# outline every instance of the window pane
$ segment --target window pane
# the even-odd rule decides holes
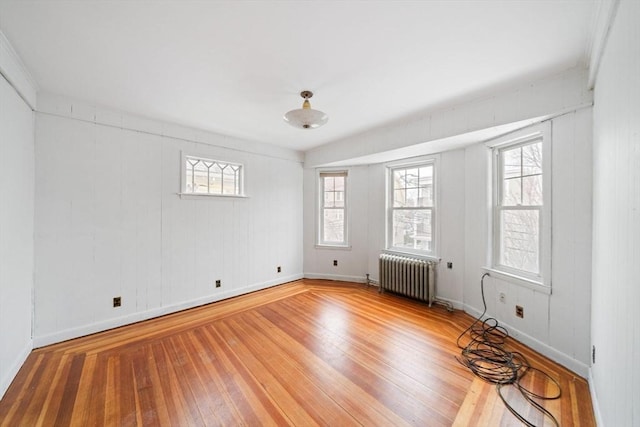
[[[524,205],[543,205],[542,194],[542,175],[534,175],[532,176],[528,176],[523,178],[522,192],[523,192],[522,196]]]
[[[430,209],[412,209],[408,210],[393,210],[393,225],[392,246],[400,248],[406,248],[430,251],[432,250],[432,213]]]
[[[406,205],[406,195],[405,190],[401,189],[403,190],[394,190],[394,198],[393,207],[405,207]]]
[[[393,173],[393,183],[394,189],[401,189],[406,187],[406,178],[405,180],[406,171],[403,169],[399,170],[395,170]]]
[[[208,169],[203,161],[199,161],[194,167],[194,182],[195,182],[193,190],[194,193],[208,193]]]
[[[344,177],[333,177],[334,183],[333,190],[338,191],[344,191],[345,184]]]
[[[216,162],[210,169],[210,193],[217,194],[222,194],[222,171],[219,165]]]
[[[433,207],[433,188],[431,184],[423,186],[419,190],[419,201],[418,206],[425,207]]]
[[[332,192],[324,192],[324,207],[334,207],[334,193]]]
[[[506,209],[501,211],[500,222],[500,234],[501,238],[500,255],[500,262],[502,265],[538,274],[539,270],[539,228],[540,226],[538,210],[508,210]]]
[[[433,166],[424,166],[419,168],[420,180],[420,185],[431,184],[433,180]]]
[[[344,192],[340,191],[337,191],[333,193],[334,197],[334,206],[337,207],[344,207]]]
[[[417,188],[408,188],[406,191],[406,206],[409,207],[419,207],[419,201],[418,203],[419,193],[419,189]]]
[[[193,192],[194,185],[193,184],[193,177],[194,179],[193,172],[193,166],[189,163],[191,162],[187,161],[185,166],[186,168],[186,185],[185,187],[187,192]]]
[[[405,186],[408,188],[414,188],[419,187],[419,170],[420,169],[417,168],[413,169],[406,169],[406,179]]]
[[[183,190],[189,193],[204,194],[217,194],[238,195],[242,195],[242,165],[226,163],[203,158],[189,157],[185,157],[185,176],[186,182]]]
[[[223,170],[223,194],[234,194],[236,186],[236,179],[235,181],[236,176],[235,172],[232,167],[228,166]]]
[[[518,148],[510,149],[502,151],[502,163],[504,178],[512,178],[521,176],[521,149],[519,146]]]
[[[514,178],[510,179],[505,179],[503,182],[503,194],[502,205],[507,206],[516,206],[522,204],[521,183],[521,178]]]
[[[542,174],[542,145],[540,141],[536,143],[530,144],[522,147],[522,151],[523,175]]]
[[[319,177],[321,196],[319,203],[318,240],[320,244],[336,245],[343,245],[347,243],[346,228],[346,202],[347,172],[321,172]]]
[[[331,242],[340,243],[344,242],[344,209],[324,209],[323,216],[323,242]]]
[[[332,191],[334,190],[335,186],[335,178],[333,177],[324,177],[324,187],[323,187],[325,192]]]

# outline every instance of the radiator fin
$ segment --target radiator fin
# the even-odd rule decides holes
[[[422,259],[390,254],[381,254],[379,260],[380,291],[386,290],[416,299],[427,302],[431,305],[435,297],[435,263]]]

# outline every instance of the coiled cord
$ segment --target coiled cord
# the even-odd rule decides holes
[[[559,423],[556,418],[535,399],[547,400],[558,399],[561,395],[561,389],[558,381],[551,377],[545,372],[531,366],[523,354],[507,351],[504,346],[509,335],[507,330],[499,324],[495,318],[488,318],[483,320],[487,310],[484,292],[484,278],[490,274],[485,272],[481,278],[481,291],[483,306],[483,312],[467,329],[460,334],[456,342],[458,347],[462,350],[460,358],[456,357],[458,361],[472,371],[475,375],[488,382],[496,385],[497,393],[509,411],[519,420],[528,427],[536,427],[533,423],[528,420],[508,403],[502,392],[504,386],[512,385],[520,392],[524,399],[536,409],[552,420],[555,425],[559,427]],[[557,393],[550,395],[540,395],[529,390],[521,384],[521,380],[527,373],[533,371],[540,373],[557,386]],[[466,346],[461,346],[461,340],[469,332],[470,340]]]

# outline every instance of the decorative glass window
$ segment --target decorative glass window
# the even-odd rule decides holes
[[[333,171],[331,172],[320,172],[319,177],[320,198],[319,227],[319,237],[318,241],[320,245],[335,246],[348,246],[347,225],[347,171]]]
[[[389,198],[390,202],[388,208],[388,249],[427,255],[435,255],[435,165],[434,161],[414,165],[389,168]]]
[[[185,181],[183,187],[183,192],[189,194],[203,194],[218,195],[243,196],[243,165],[232,163],[192,156],[184,156],[184,173]]]

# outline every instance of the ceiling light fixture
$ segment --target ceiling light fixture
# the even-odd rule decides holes
[[[313,92],[304,90],[299,94],[304,100],[302,108],[289,111],[283,117],[285,121],[294,127],[302,129],[313,129],[321,126],[327,123],[328,119],[327,114],[321,111],[312,109],[309,100],[313,96]]]

